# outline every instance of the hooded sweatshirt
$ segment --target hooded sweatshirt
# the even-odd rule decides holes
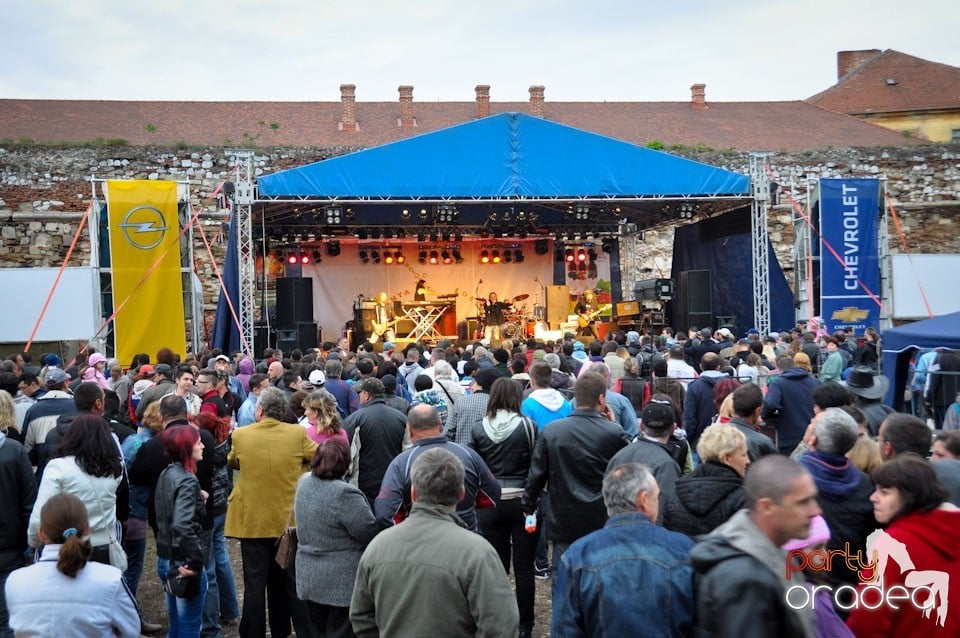
[[[249,358],[242,358],[238,364],[238,372],[236,376],[245,392],[250,393],[249,382],[250,377],[254,372],[254,362]]]
[[[554,389],[536,389],[523,402],[521,406],[522,414],[531,418],[537,426],[540,431],[549,423],[555,420],[568,417],[572,410],[570,402],[558,391]]]
[[[873,506],[869,499],[874,487],[866,475],[858,469],[844,456],[836,456],[816,450],[800,456],[797,460],[811,472],[818,489],[818,503],[822,510],[822,514],[831,531],[831,538],[826,547],[830,550],[843,550],[848,542],[851,551],[863,551],[869,534],[878,527],[873,514]],[[831,576],[833,580],[856,585],[858,581],[857,572],[846,567],[845,560],[831,562]]]
[[[927,618],[909,601],[899,602],[899,611],[895,611],[888,605],[880,605],[878,609],[870,610],[861,607],[851,611],[847,624],[858,638],[897,636],[921,636],[925,638],[960,637],[960,609],[956,609],[956,602],[960,600],[960,547],[955,537],[960,526],[960,510],[937,509],[929,512],[916,511],[894,521],[882,534],[888,535],[894,542],[903,544],[914,568],[903,568],[891,555],[883,575],[883,587],[887,592],[895,585],[903,586],[908,577],[913,583],[905,588],[912,593],[915,587],[923,585],[940,590],[941,595]],[[875,591],[866,594],[868,602],[876,601],[877,595]],[[871,548],[879,545],[878,540],[872,537]],[[918,600],[924,601],[923,593],[917,593]],[[947,601],[955,602],[948,610]]]
[[[753,522],[747,509],[742,509],[691,550],[691,559],[698,577],[696,614],[698,627],[706,635],[735,635],[747,637],[811,638],[815,636],[812,615],[808,609],[794,611],[786,603],[785,595],[788,588],[807,583],[800,573],[792,574],[790,581],[786,580],[786,553],[772,542]]]

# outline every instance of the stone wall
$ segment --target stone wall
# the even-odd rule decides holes
[[[55,267],[61,264],[91,198],[91,179],[170,179],[189,183],[190,203],[201,210],[201,221],[211,240],[216,238],[226,215],[213,193],[223,181],[232,177],[235,171],[221,148],[183,149],[135,147],[60,148],[33,146],[0,147],[0,267]],[[776,254],[790,281],[794,217],[789,196],[805,207],[809,188],[817,177],[875,176],[885,178],[887,191],[895,202],[911,253],[960,253],[960,233],[953,231],[960,220],[960,146],[933,145],[906,149],[837,149],[820,152],[777,154],[768,159],[773,178],[781,185],[780,204],[770,210],[770,233]],[[625,238],[622,250],[624,288],[628,296],[634,280],[670,275],[673,229],[668,227]],[[355,150],[350,148],[259,148],[253,164],[257,175],[309,163]],[[212,261],[223,264],[226,243],[214,240],[212,258],[197,235],[195,243],[195,269],[204,283],[208,326],[219,294]],[[695,160],[744,173],[748,171],[748,154],[740,153],[700,152],[681,149],[673,152]],[[79,237],[69,265],[89,264],[89,236],[85,230]],[[901,250],[895,227],[890,226],[892,253]]]

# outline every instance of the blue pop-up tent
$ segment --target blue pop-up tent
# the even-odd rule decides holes
[[[916,350],[943,347],[951,349],[960,349],[960,311],[885,330],[882,335],[882,371],[891,381],[890,388],[884,402],[898,410],[902,410],[905,385],[907,381],[910,358]]]

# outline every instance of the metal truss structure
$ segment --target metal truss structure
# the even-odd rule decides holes
[[[254,184],[253,163],[254,151],[246,149],[228,149],[227,154],[237,168],[237,178],[234,193],[234,214],[236,215],[237,249],[239,284],[239,302],[237,310],[242,338],[241,347],[248,356],[253,356],[253,340],[255,320],[256,277],[255,272],[255,249],[253,231]]]
[[[751,192],[753,199],[751,208],[753,285],[754,317],[754,326],[762,336],[770,333],[771,326],[770,295],[768,208],[770,197],[770,182],[764,166],[766,158],[773,153],[764,151],[752,151],[749,155],[749,167],[751,183]]]

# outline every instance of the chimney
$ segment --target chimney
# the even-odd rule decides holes
[[[489,102],[490,92],[490,85],[478,85],[475,87],[476,99],[476,118],[478,119],[488,117],[490,114]]]
[[[407,85],[402,85],[398,87],[399,95],[399,111],[398,126],[405,127],[416,126],[416,120],[414,116],[413,101],[413,86]]]
[[[541,85],[534,85],[529,87],[530,99],[530,104],[531,114],[536,117],[543,118],[545,117],[544,96],[545,87]]]
[[[355,91],[356,86],[352,84],[340,84],[341,100],[341,119],[339,123],[339,129],[343,131],[355,131],[360,129],[356,118]]]
[[[706,110],[709,108],[706,103],[705,96],[705,84],[699,83],[691,85],[691,93],[692,99],[691,101],[692,105],[695,110]]]
[[[842,80],[844,77],[868,60],[876,55],[882,52],[878,49],[871,49],[869,50],[839,51],[837,54],[837,77],[838,81]]]

